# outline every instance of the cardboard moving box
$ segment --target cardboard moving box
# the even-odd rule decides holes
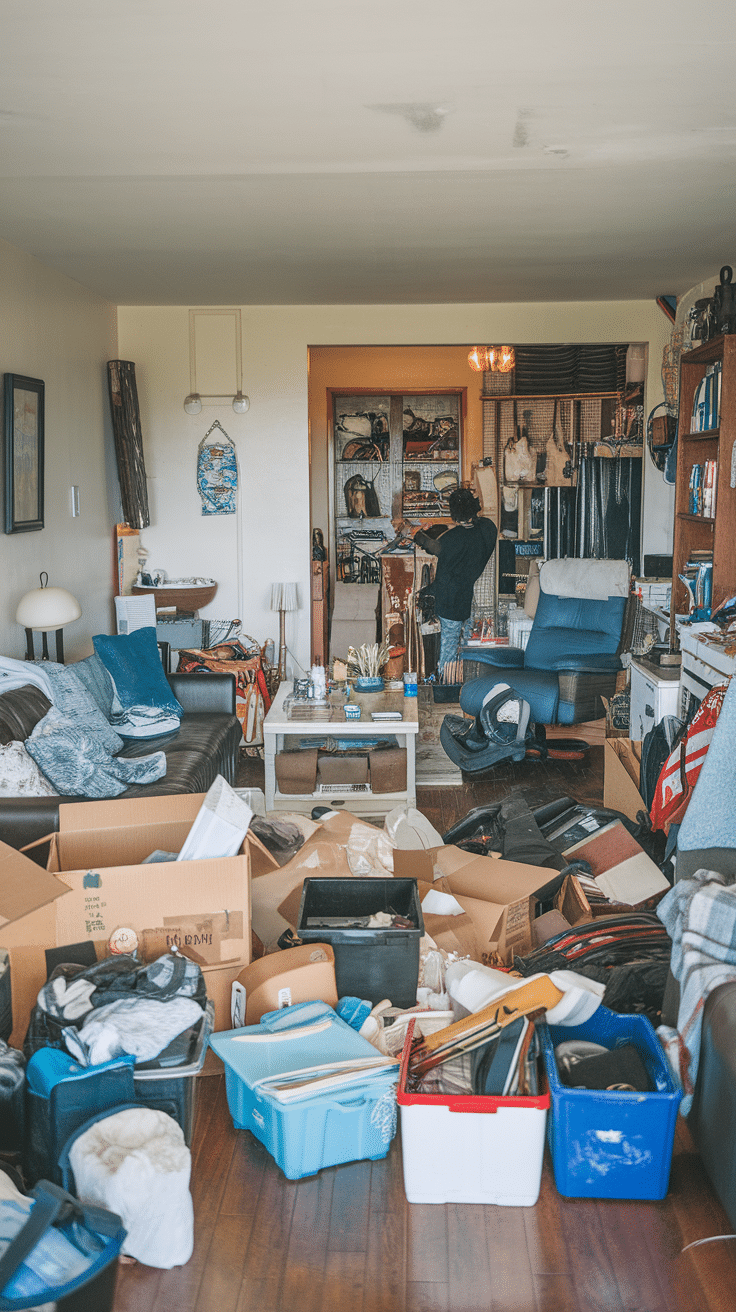
[[[499,960],[511,966],[515,954],[522,955],[533,947],[532,923],[537,911],[536,902],[551,901],[563,882],[562,873],[532,865],[475,855],[450,846],[426,851],[396,851],[394,855],[394,875],[402,876],[410,875],[453,895],[472,922],[478,950],[476,959],[486,963]],[[453,934],[453,917],[443,917],[447,934]],[[458,916],[458,925],[454,932],[458,938],[467,940]],[[433,937],[431,917],[427,917],[426,929]],[[434,940],[446,948],[447,941]],[[442,872],[439,880],[433,877],[438,871]]]
[[[0,843],[0,945],[9,950],[13,1017],[12,1045],[21,1047],[36,996],[47,978],[45,949],[92,940],[100,956],[113,930],[123,927],[134,928],[141,942],[147,930],[161,952],[174,943],[190,950],[202,966],[208,994],[215,1003],[215,1028],[230,1028],[230,985],[250,959],[250,887],[252,862],[276,868],[276,863],[256,837],[249,833],[238,856],[191,862],[142,864],[153,850],[179,851],[201,806],[204,793],[60,805],[60,832],[52,836],[47,871],[43,871],[24,854]]]
[[[638,812],[648,810],[639,791],[641,760],[641,742],[632,741],[628,738],[609,738],[605,740],[604,753],[604,807],[621,812],[636,822]]]

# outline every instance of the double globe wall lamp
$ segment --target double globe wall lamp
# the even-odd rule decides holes
[[[190,391],[184,401],[184,410],[189,416],[201,413],[203,401],[215,403],[230,400],[235,414],[244,414],[249,410],[250,404],[249,397],[242,392],[242,327],[241,312],[238,308],[199,311],[189,310],[189,319]],[[197,387],[197,360],[196,341],[197,319],[224,318],[234,319],[235,373],[235,392],[211,393],[200,393]]]
[[[509,373],[515,368],[515,357],[514,348],[510,346],[473,346],[468,355],[468,363],[475,372],[488,372]]]

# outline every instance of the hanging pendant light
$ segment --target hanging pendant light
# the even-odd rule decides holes
[[[468,363],[475,372],[494,372],[507,373],[514,369],[515,365],[514,347],[509,346],[472,346],[468,356]]]

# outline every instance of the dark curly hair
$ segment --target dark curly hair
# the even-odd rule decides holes
[[[456,522],[466,522],[476,517],[479,513],[481,508],[479,500],[469,488],[460,487],[454,490],[448,498],[448,506],[451,519]]]

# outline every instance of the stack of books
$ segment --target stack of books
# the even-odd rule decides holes
[[[710,459],[701,464],[697,463],[692,466],[690,472],[688,510],[690,514],[697,515],[707,518],[715,518],[718,469],[718,460]]]
[[[722,366],[720,360],[709,366],[705,375],[695,390],[690,432],[701,432],[710,430],[718,427],[720,420],[721,387],[722,377]]]
[[[691,550],[679,577],[687,588],[691,598],[691,611],[707,610],[711,607],[712,589],[713,554],[711,550]]]

